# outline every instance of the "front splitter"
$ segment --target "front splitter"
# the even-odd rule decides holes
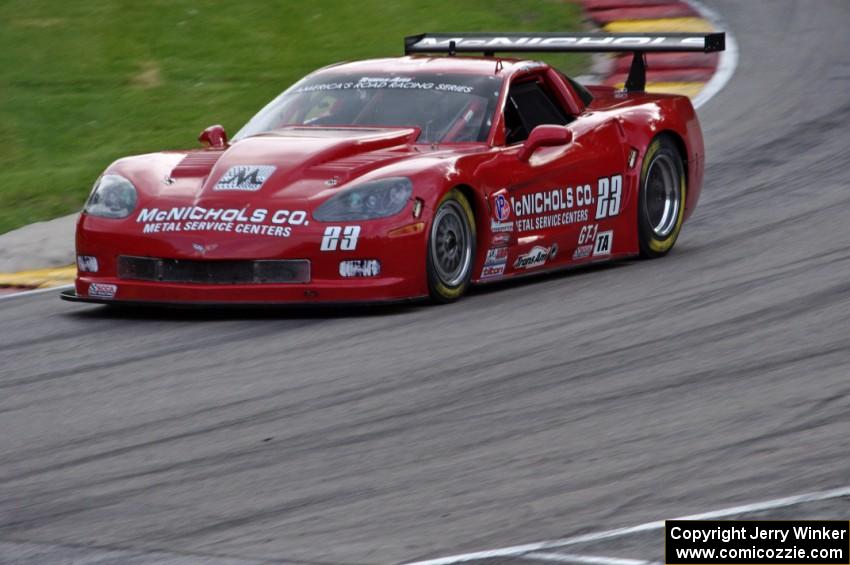
[[[73,302],[134,307],[189,308],[267,308],[272,307],[310,309],[321,309],[326,308],[411,305],[426,302],[428,298],[427,296],[383,300],[365,301],[301,302],[262,302],[240,301],[198,301],[186,302],[166,301],[120,300],[78,296],[74,290],[66,290],[59,295],[62,300]]]

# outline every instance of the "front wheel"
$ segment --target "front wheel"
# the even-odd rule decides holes
[[[682,158],[674,141],[668,135],[661,135],[652,141],[645,156],[642,169],[638,209],[638,231],[641,256],[651,258],[665,256],[672,248],[680,232],[684,217],[686,190],[685,170]]]
[[[466,197],[457,189],[453,189],[442,199],[435,212],[428,239],[428,248],[426,269],[430,296],[435,302],[446,303],[454,301],[461,297],[468,287],[472,272],[472,267],[475,255],[475,223],[472,209]]]

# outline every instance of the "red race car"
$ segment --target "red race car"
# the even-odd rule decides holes
[[[75,289],[62,295],[67,300],[109,303],[210,304],[390,302],[428,297],[439,302],[454,301],[472,285],[631,256],[659,257],[669,252],[697,203],[703,179],[704,153],[700,124],[688,97],[644,93],[646,51],[718,51],[724,48],[724,34],[426,34],[406,38],[406,56],[333,65],[310,74],[277,97],[245,125],[230,142],[220,125],[201,133],[204,149],[155,153],[116,160],[97,180],[79,220],[76,237],[78,272]],[[624,51],[635,53],[625,89],[582,85],[540,61],[497,58],[499,52]]]

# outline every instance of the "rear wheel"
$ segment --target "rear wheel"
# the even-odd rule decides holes
[[[475,255],[475,222],[471,206],[465,196],[457,189],[453,189],[442,199],[435,212],[428,239],[427,272],[430,297],[435,301],[441,303],[451,302],[461,297],[468,287],[472,272],[472,266]]]
[[[654,139],[647,150],[642,169],[638,208],[638,223],[640,250],[642,256],[651,258],[664,256],[672,249],[679,235],[684,218],[684,211],[686,192],[685,168],[679,151],[674,141],[666,134]]]

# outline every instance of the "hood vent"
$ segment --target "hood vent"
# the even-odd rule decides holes
[[[172,171],[170,177],[175,178],[200,177],[206,177],[224,152],[223,150],[206,150],[187,154],[177,165]]]
[[[392,159],[401,159],[406,156],[403,152],[379,151],[374,151],[369,153],[353,155],[324,163],[318,166],[322,171],[326,171],[334,173],[346,173],[350,172],[355,175],[359,174],[362,170],[372,165],[377,161],[389,161]]]

